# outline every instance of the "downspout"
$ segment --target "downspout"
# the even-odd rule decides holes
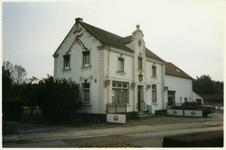
[[[110,65],[109,62],[109,52],[111,49],[110,45],[109,47],[108,45],[108,80],[109,78],[109,68],[110,70],[109,65]],[[108,103],[110,103],[110,99],[109,94],[110,96],[109,92],[110,92],[109,88],[110,88],[112,84],[109,86],[108,87],[108,93],[107,91],[108,94],[107,95],[108,99]]]
[[[162,107],[163,109],[167,107],[163,106],[165,105],[165,88],[164,90],[165,86],[165,68],[164,70],[165,66],[165,63],[163,63],[162,66],[162,84],[163,88],[162,93],[163,99],[162,103]]]

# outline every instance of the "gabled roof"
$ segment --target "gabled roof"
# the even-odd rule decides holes
[[[164,60],[159,57],[151,51],[150,50],[146,48],[146,57],[160,61],[165,62]]]
[[[169,75],[180,77],[190,79],[194,79],[182,70],[173,64],[169,62],[166,62],[166,74]]]
[[[88,24],[83,22],[80,22],[81,25],[87,30],[103,44],[106,44],[114,47],[119,48],[126,51],[132,52],[134,51],[124,45],[122,42],[122,40],[123,38],[119,36],[114,34],[101,29]]]
[[[126,37],[121,37],[117,35],[104,30],[93,26],[82,21],[79,21],[82,18],[77,18],[76,21],[78,20],[80,24],[91,34],[100,41],[103,45],[108,45],[128,52],[135,53],[133,52],[135,51],[124,45],[132,42],[132,35],[130,35]],[[174,64],[167,62],[166,63],[166,74],[175,76],[191,79],[193,78],[191,77],[182,70],[174,65]],[[163,62],[166,62],[147,48],[145,48],[146,52],[146,57]],[[65,38],[60,45],[61,45],[68,35],[72,30],[75,25],[75,23]],[[60,47],[59,45],[58,49]]]
[[[88,24],[83,22],[80,22],[81,25],[87,30],[103,44],[107,44],[114,47],[119,48],[126,51],[133,52],[135,52],[134,51],[127,47],[125,44],[130,43],[132,39],[132,35],[125,37],[124,38],[114,34],[101,29]],[[151,51],[150,50],[146,48],[146,57],[147,57],[160,61],[164,62],[164,60],[163,60]]]

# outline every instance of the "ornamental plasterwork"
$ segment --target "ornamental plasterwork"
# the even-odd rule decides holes
[[[94,77],[91,75],[89,75],[91,76],[87,78],[81,77],[83,76],[79,77],[79,79],[81,82],[86,79],[90,79],[88,80],[92,81]]]
[[[81,67],[82,71],[81,69],[82,73],[83,71],[87,71],[87,70],[91,71],[92,66],[87,66],[89,67]]]
[[[66,73],[71,73],[71,69],[64,69],[62,70],[64,75],[65,72]]]
[[[126,73],[121,71],[115,71],[117,72],[117,76],[124,76],[124,78]]]
[[[92,81],[93,80],[93,76],[91,74],[90,77],[86,78]]]
[[[157,77],[151,77],[152,81],[157,81]]]
[[[82,81],[84,79],[81,75],[81,77],[79,77],[79,80]]]

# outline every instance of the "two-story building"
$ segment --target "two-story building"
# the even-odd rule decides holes
[[[127,104],[127,109],[129,118],[136,112],[142,112],[147,111],[147,105],[153,105],[156,111],[166,110],[166,103],[171,104],[178,102],[191,101],[193,100],[192,79],[189,75],[173,64],[165,61],[151,51],[145,46],[145,42],[143,38],[144,35],[138,24],[135,30],[130,36],[124,37],[119,36],[104,30],[85,23],[82,18],[77,18],[75,23],[53,55],[54,59],[54,78],[70,78],[80,84],[81,96],[83,102],[83,106],[79,112],[82,113],[87,113],[95,115],[105,116],[106,104],[108,103],[122,105]]]

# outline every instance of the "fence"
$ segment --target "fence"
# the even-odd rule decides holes
[[[106,104],[106,122],[109,123],[125,124],[127,124],[127,104],[115,104],[110,103]]]
[[[190,103],[188,103],[192,105],[187,106],[186,104],[182,103],[175,103],[172,105],[167,105],[166,103],[166,106],[167,114],[173,116],[186,116],[199,117],[203,117],[203,106],[202,104]]]

